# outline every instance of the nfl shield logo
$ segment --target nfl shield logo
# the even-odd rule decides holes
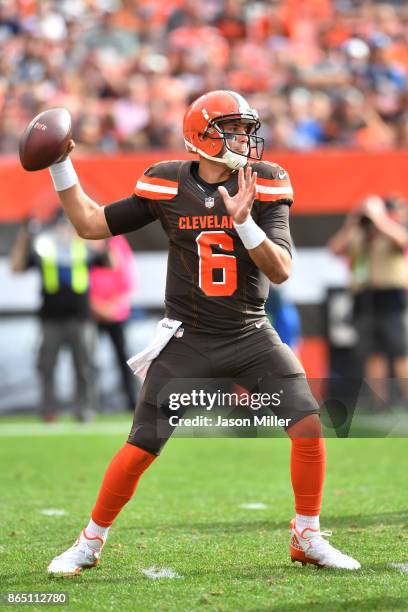
[[[214,198],[212,197],[206,197],[205,200],[205,204],[206,208],[210,209],[210,208],[214,207],[215,203]]]

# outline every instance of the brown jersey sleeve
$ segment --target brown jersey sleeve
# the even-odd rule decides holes
[[[268,205],[260,209],[260,212],[258,224],[263,229],[270,240],[287,250],[292,257],[292,243],[289,225],[289,205],[285,203],[275,203],[272,205]]]
[[[113,203],[105,207],[105,214],[108,226],[113,235],[134,231],[159,218],[160,214],[160,203],[174,199],[178,192],[178,175],[182,162],[178,160],[169,160],[171,161],[160,162],[148,168],[136,182],[134,195]]]
[[[256,191],[257,189],[256,201],[260,203],[273,203],[284,202],[290,206],[293,202],[293,190],[289,176],[286,170],[277,164],[268,162],[258,162],[252,166],[253,171],[257,173]]]
[[[289,209],[293,202],[293,191],[288,173],[278,164],[266,162],[261,162],[253,166],[253,170],[257,172],[257,193],[255,207],[259,226],[264,230],[270,240],[287,250],[291,256],[291,239],[289,225]]]
[[[133,193],[131,196],[112,203],[104,207],[105,216],[109,229],[113,235],[123,234],[137,230],[150,223],[158,218],[158,213],[154,204],[147,199],[139,197]]]

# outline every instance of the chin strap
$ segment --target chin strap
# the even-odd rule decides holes
[[[197,153],[201,156],[209,160],[224,164],[231,169],[235,171],[246,166],[248,159],[245,155],[240,155],[231,151],[228,148],[222,157],[215,157],[211,156],[200,149],[192,145],[186,140],[184,140],[187,150]]]
[[[242,167],[242,168],[246,166],[248,161],[247,157],[233,152],[227,149],[222,159],[224,159],[227,166],[233,170],[237,170]]]

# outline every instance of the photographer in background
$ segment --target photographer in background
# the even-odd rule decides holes
[[[328,243],[328,247],[333,254],[346,256],[350,262],[351,274],[351,288],[354,295],[354,321],[359,337],[358,354],[364,365],[364,374],[381,403],[388,400],[387,380],[391,372],[398,380],[405,399],[408,400],[407,298],[408,269],[406,254],[408,243],[408,233],[405,226],[406,208],[405,201],[399,196],[393,196],[384,200],[376,195],[371,195],[364,200],[360,206],[347,217],[343,226]]]

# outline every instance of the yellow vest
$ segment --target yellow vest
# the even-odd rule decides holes
[[[37,242],[36,250],[40,257],[44,288],[46,293],[53,294],[57,293],[60,288],[57,259],[57,249],[54,241],[46,236],[40,236]],[[89,287],[89,272],[87,262],[87,249],[85,243],[77,237],[72,240],[70,256],[71,260],[71,287],[73,291],[78,294],[85,293]]]

